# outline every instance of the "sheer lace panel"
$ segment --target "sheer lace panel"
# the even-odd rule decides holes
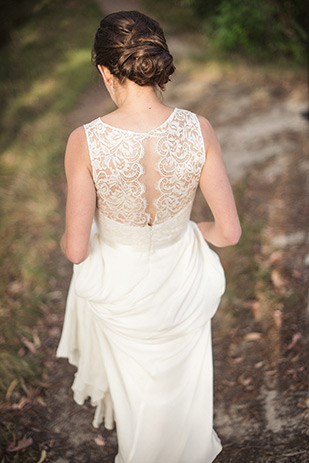
[[[97,193],[97,206],[101,214],[112,220],[134,226],[142,226],[148,224],[160,224],[171,218],[192,203],[205,159],[204,145],[199,122],[195,114],[185,110],[175,109],[171,115],[164,123],[154,130],[144,133],[139,133],[114,127],[105,123],[99,118],[84,126],[86,133],[93,173],[93,177]]]

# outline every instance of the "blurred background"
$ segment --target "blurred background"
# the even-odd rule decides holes
[[[0,116],[1,122],[0,153],[0,416],[0,462],[112,462],[116,451],[116,433],[91,428],[92,410],[88,403],[82,408],[73,403],[70,388],[74,369],[54,356],[60,333],[67,290],[72,269],[60,252],[59,241],[64,228],[65,190],[63,159],[66,140],[72,129],[114,109],[91,61],[92,42],[101,17],[112,11],[138,9],[157,19],[163,26],[177,69],[162,98],[166,104],[191,110],[209,118],[218,135],[242,222],[243,235],[238,246],[218,250],[227,276],[227,290],[213,322],[213,336],[215,371],[215,426],[225,448],[215,462],[306,462],[309,458],[306,419],[308,411],[308,287],[309,246],[308,233],[308,77],[306,56],[308,52],[308,4],[300,0],[82,0],[1,0],[0,39]],[[192,215],[193,220],[204,220],[211,214],[198,191]]]

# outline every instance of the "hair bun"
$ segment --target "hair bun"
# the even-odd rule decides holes
[[[157,85],[161,88],[164,88],[165,84],[169,81],[170,76],[174,71],[173,58],[168,51],[161,49],[157,46],[153,45],[140,45],[140,46],[125,50],[119,60],[118,65],[119,75],[129,79],[142,86],[149,85]]]
[[[122,83],[126,78],[142,86],[153,86],[158,85],[162,90],[170,79],[170,75],[174,72],[173,58],[168,49],[163,31],[156,21],[143,14],[136,11],[130,11],[110,14],[103,19],[97,32],[93,49],[93,58],[96,65],[105,65]]]

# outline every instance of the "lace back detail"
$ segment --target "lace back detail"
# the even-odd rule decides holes
[[[100,215],[116,222],[133,226],[157,225],[165,222],[192,205],[202,168],[205,161],[205,150],[199,122],[195,114],[185,110],[175,109],[168,119],[156,129],[145,133],[141,133],[120,129],[106,124],[99,118],[84,126],[86,134],[92,167],[93,178],[97,192],[97,205]]]

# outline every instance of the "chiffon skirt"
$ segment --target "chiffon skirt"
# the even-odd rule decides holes
[[[68,296],[64,324],[60,342],[57,352],[57,357],[67,357],[77,370],[72,388],[76,402],[82,404],[88,396],[96,408],[93,424],[96,428],[104,421],[105,428],[112,429],[116,421],[119,450],[114,463],[211,463],[222,448],[213,427],[213,377],[211,331],[211,319],[216,311],[225,286],[224,272],[218,257],[205,242],[196,224],[189,221],[180,239],[173,244],[155,249],[149,249],[103,242],[95,225],[92,231],[90,254],[84,262],[75,266]]]

